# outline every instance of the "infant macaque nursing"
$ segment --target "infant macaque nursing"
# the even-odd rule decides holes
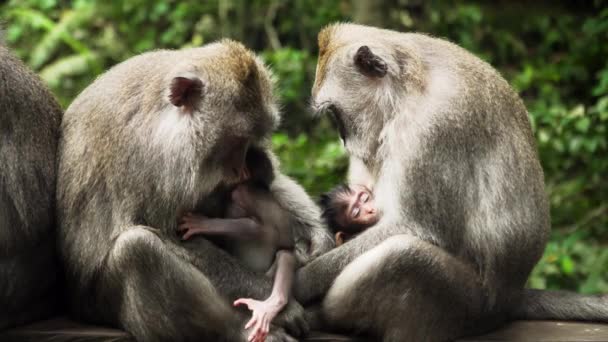
[[[246,305],[252,312],[252,317],[246,325],[245,329],[252,328],[248,341],[260,342],[264,341],[270,329],[271,322],[289,301],[296,264],[293,252],[293,238],[287,214],[279,205],[270,192],[268,187],[272,179],[272,166],[266,155],[256,150],[251,150],[247,153],[245,181],[237,185],[231,193],[231,199],[225,214],[225,218],[208,218],[202,215],[188,214],[181,219],[179,230],[183,233],[182,239],[186,240],[194,235],[221,236],[230,241],[227,245],[228,251],[250,268],[259,272],[266,272],[268,276],[274,276],[274,283],[271,295],[264,301],[246,298],[237,299],[233,305]]]
[[[329,227],[335,234],[336,245],[339,246],[363,231],[377,223],[380,217],[380,214],[375,205],[373,195],[370,189],[362,185],[350,185],[343,184],[322,195],[320,203],[323,209],[323,217],[326,221]]]
[[[253,312],[252,317],[244,328],[252,328],[248,341],[260,342],[264,341],[270,329],[271,322],[289,301],[296,264],[293,252],[293,237],[287,215],[274,198],[268,187],[273,178],[271,161],[262,152],[252,149],[247,154],[246,169],[243,175],[244,181],[236,186],[231,193],[231,200],[226,210],[224,218],[212,218],[190,213],[181,218],[179,229],[182,234],[182,239],[186,240],[195,235],[220,236],[230,241],[226,248],[232,254],[251,269],[274,277],[274,283],[271,295],[264,301],[245,298],[237,299],[233,305],[246,305]],[[360,185],[341,185],[322,196],[323,217],[334,232],[338,246],[379,221],[379,213],[375,206],[372,193],[367,187]]]

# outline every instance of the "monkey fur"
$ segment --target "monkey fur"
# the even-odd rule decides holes
[[[297,259],[304,261],[331,248],[331,238],[319,220],[319,210],[299,185],[278,172],[278,164],[268,148],[270,134],[280,118],[273,94],[270,72],[253,53],[239,43],[224,40],[202,47],[175,51],[159,50],[134,57],[114,67],[101,76],[75,99],[65,113],[59,150],[58,191],[59,243],[66,269],[72,313],[81,319],[120,327],[131,333],[139,341],[189,341],[212,340],[242,341],[247,337],[243,327],[246,311],[232,308],[230,303],[238,297],[264,298],[271,292],[272,280],[247,269],[226,252],[207,240],[200,238],[182,242],[176,234],[177,218],[186,212],[200,212],[211,217],[216,206],[213,196],[222,185],[234,182],[243,164],[248,146],[254,146],[267,152],[277,170],[269,189],[293,219]],[[275,320],[278,326],[268,337],[269,341],[292,340],[280,327],[296,336],[307,329],[302,307],[292,300]]]
[[[488,330],[511,318],[576,319],[608,322],[608,300],[604,297],[523,289],[529,274],[543,253],[550,228],[549,208],[544,188],[544,179],[526,109],[521,99],[496,70],[467,51],[447,41],[416,33],[403,33],[352,24],[334,24],[319,33],[319,55],[312,102],[314,111],[328,111],[334,118],[350,158],[349,184],[370,184],[383,215],[379,222],[347,243],[325,254],[299,269],[296,279],[296,297],[303,303],[323,298],[323,318],[331,329],[375,334],[386,341],[448,341],[463,335]]]
[[[55,249],[55,205],[56,155],[62,109],[44,83],[6,48],[0,42],[0,330],[49,316],[56,310],[61,291],[57,287],[60,276]]]

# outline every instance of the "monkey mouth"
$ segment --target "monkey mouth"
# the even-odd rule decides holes
[[[315,115],[326,114],[330,117],[332,123],[336,128],[342,140],[346,141],[347,134],[346,129],[343,118],[343,111],[335,104],[330,101],[325,101],[318,103],[313,100],[311,107]]]
[[[343,112],[338,107],[338,106],[331,104],[333,105],[328,106],[327,109],[326,109],[329,115],[337,129],[341,138],[345,143],[347,136],[346,128],[343,119]]]

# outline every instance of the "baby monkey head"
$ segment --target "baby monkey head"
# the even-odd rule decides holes
[[[320,204],[323,210],[322,217],[327,223],[330,229],[334,232],[344,232],[353,235],[357,234],[379,222],[380,214],[375,204],[372,192],[367,187],[360,185],[348,185],[344,184],[338,186],[321,196]]]

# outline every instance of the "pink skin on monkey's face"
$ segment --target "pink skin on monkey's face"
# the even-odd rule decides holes
[[[344,227],[354,226],[365,227],[371,226],[377,223],[379,219],[379,215],[371,192],[365,186],[357,185],[351,186],[352,191],[348,196],[343,198],[346,205],[343,212],[337,217],[338,222]]]

